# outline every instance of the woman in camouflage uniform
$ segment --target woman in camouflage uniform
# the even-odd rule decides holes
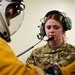
[[[44,22],[42,23],[41,28],[42,28],[44,29],[40,31],[45,34],[43,36],[43,37],[46,36],[49,38],[54,37],[54,39],[50,41],[47,42],[47,44],[32,51],[31,55],[30,56],[27,60],[26,63],[28,64],[33,63],[33,64],[38,66],[42,68],[42,69],[46,69],[47,68],[51,65],[55,63],[57,63],[61,66],[66,66],[71,63],[75,60],[75,58],[70,55],[71,53],[75,52],[75,46],[72,45],[68,43],[66,43],[65,39],[64,39],[66,31],[71,29],[71,22],[70,18],[65,16],[63,13],[56,10],[51,10],[53,11],[50,11],[46,14],[44,18]]]

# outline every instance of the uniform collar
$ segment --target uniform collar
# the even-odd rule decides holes
[[[63,43],[58,47],[52,47],[47,43],[45,47],[44,53],[48,53],[61,50],[61,51],[64,50],[65,50],[66,46],[66,44],[64,40]]]

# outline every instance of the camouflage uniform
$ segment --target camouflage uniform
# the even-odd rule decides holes
[[[57,48],[58,47],[50,47],[48,43],[45,45],[32,51],[31,55],[30,56],[27,60],[26,63],[28,64],[33,63],[33,64],[38,66],[42,68],[43,69],[47,68],[55,62],[59,62],[57,63],[60,64],[62,66],[66,66],[74,61],[75,59],[73,56],[72,58],[70,54],[74,52],[75,52],[75,46],[71,45],[67,43],[63,42],[62,45]]]

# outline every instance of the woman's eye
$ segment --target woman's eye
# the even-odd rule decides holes
[[[56,25],[55,24],[54,29],[56,29],[56,30],[60,28],[61,27]]]
[[[50,30],[52,28],[56,30],[60,28],[60,26],[56,25],[52,26],[48,25],[47,27],[46,25],[46,29]]]
[[[46,26],[46,27],[48,30],[51,29],[51,26]]]

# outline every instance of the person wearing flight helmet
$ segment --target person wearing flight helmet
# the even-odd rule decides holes
[[[15,55],[13,51],[7,43],[7,42],[11,42],[11,38],[10,36],[14,34],[19,28],[23,20],[24,12],[25,7],[24,2],[23,0],[1,0],[0,3],[0,75],[44,75],[44,72],[39,68],[31,64],[27,65],[23,63],[20,61],[19,60]],[[18,19],[18,22],[15,22],[15,20],[17,21]]]

